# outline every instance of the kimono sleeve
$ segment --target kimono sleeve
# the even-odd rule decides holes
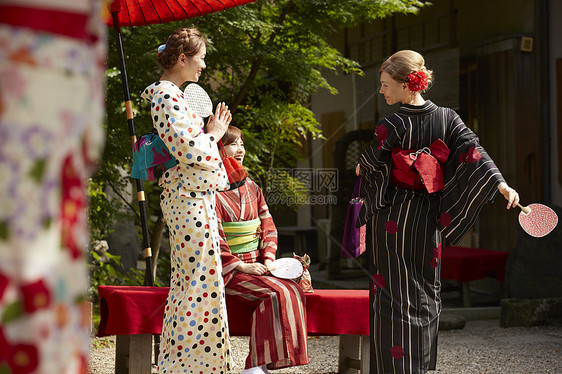
[[[151,112],[153,117],[154,123],[159,135],[166,145],[171,154],[181,163],[189,164],[192,167],[203,170],[213,170],[220,169],[222,163],[214,137],[204,133],[202,127],[204,121],[187,107],[184,99],[179,91],[167,90],[164,89],[153,96]]]
[[[403,133],[403,128],[393,123],[388,117],[377,124],[373,141],[369,147],[363,152],[360,158],[360,174],[366,182],[362,186],[361,196],[365,199],[359,215],[358,226],[364,225],[373,215],[375,211],[381,209],[389,204],[388,193],[388,188],[390,181],[390,173],[392,165],[392,149],[400,143],[401,139],[400,133]]]
[[[276,256],[278,241],[278,233],[275,225],[262,192],[260,188],[255,184],[258,209],[258,215],[261,221],[260,253],[262,260],[268,259],[272,261],[276,260]]]
[[[243,261],[236,256],[232,254],[229,246],[226,240],[226,236],[222,224],[223,218],[221,208],[218,199],[216,199],[217,205],[217,209],[216,211],[218,224],[218,228],[220,239],[220,245],[222,268],[222,274],[226,281],[230,279],[231,272]]]
[[[448,127],[446,142],[451,152],[445,166],[445,187],[442,194],[441,214],[439,221],[440,228],[442,232],[452,244],[458,243],[474,223],[484,204],[493,202],[498,192],[497,186],[505,180],[489,155],[480,144],[477,136],[466,126],[455,112],[450,110],[450,123]]]

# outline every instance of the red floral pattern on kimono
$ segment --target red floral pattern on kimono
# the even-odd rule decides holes
[[[103,147],[104,89],[106,26],[102,18],[104,2],[96,0],[54,1],[34,0],[20,1],[9,0],[0,2],[0,13],[4,22],[0,26],[0,199],[0,371],[23,374],[87,373],[91,323],[87,304],[88,274],[84,260],[89,240],[87,221],[87,204],[85,182],[94,172]]]

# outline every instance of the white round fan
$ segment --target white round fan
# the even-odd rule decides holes
[[[212,115],[213,105],[211,99],[204,89],[196,83],[191,83],[187,85],[184,91],[184,97],[187,103],[188,107],[194,111],[198,115],[203,118],[210,117],[208,116]]]
[[[268,269],[273,276],[284,279],[295,279],[300,277],[303,272],[303,268],[302,264],[299,260],[292,258],[279,258],[271,263]]]

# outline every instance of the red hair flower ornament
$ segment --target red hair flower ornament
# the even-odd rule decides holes
[[[408,76],[408,87],[410,91],[415,92],[422,91],[426,89],[428,87],[427,76],[424,71],[418,71],[416,72],[410,73]]]

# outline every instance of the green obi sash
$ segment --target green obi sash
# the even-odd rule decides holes
[[[232,253],[237,254],[249,252],[258,249],[260,240],[261,228],[261,221],[259,217],[253,220],[234,222],[222,222],[222,226],[226,237],[226,240]]]

